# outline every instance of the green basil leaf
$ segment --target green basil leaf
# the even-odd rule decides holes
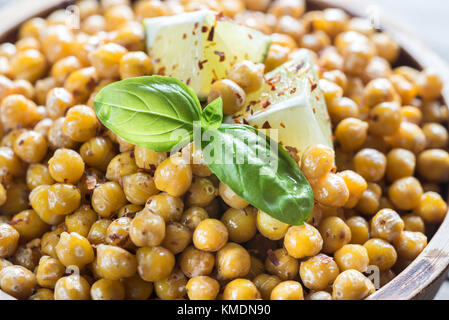
[[[160,152],[168,152],[176,145],[188,143],[192,139],[193,133],[193,121],[201,121],[201,105],[194,91],[180,81],[174,78],[158,76],[147,76],[128,79],[112,83],[101,90],[96,96],[94,106],[99,120],[108,128],[125,140],[133,144]]]
[[[202,112],[201,123],[201,127],[204,129],[217,129],[221,124],[223,120],[223,104],[221,96],[213,101],[204,108]]]
[[[213,173],[224,183],[228,185],[234,192],[255,207],[283,222],[292,225],[300,225],[308,219],[312,211],[314,203],[312,188],[301,172],[298,166],[288,153],[276,142],[250,126],[229,124],[224,124],[216,130],[208,130],[203,133],[202,146],[204,159]]]

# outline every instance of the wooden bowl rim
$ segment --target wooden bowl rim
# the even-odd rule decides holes
[[[449,265],[449,237],[449,214],[445,219],[423,252],[404,270],[386,285],[370,296],[368,300],[404,300],[428,298],[432,298],[438,289],[444,277]],[[403,25],[380,8],[376,6],[381,20],[381,28],[390,34],[400,45],[404,53],[414,60],[420,68],[431,68],[438,71],[444,82],[443,100],[449,103],[449,65],[437,54],[432,50],[418,37],[411,32]],[[0,18],[3,22],[0,26],[0,42],[7,40],[16,32],[21,23],[34,16],[43,16],[58,8],[66,7],[74,2],[66,0],[48,0],[44,2],[32,0],[21,0],[10,4],[0,9]],[[368,0],[306,0],[309,6],[321,8],[333,7],[343,9],[351,15],[368,18],[368,7],[375,5]],[[0,292],[0,300],[14,300],[16,299],[1,291]],[[23,10],[24,6],[28,10]]]

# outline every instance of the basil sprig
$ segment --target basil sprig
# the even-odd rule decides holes
[[[177,79],[160,76],[149,76],[129,79],[113,83],[102,89],[95,98],[95,110],[100,121],[108,128],[125,140],[139,146],[161,152],[170,152],[175,146],[184,145],[193,140],[195,120],[200,123],[203,138],[201,142],[205,161],[213,173],[239,196],[255,207],[283,222],[293,225],[300,225],[309,218],[313,208],[313,191],[301,172],[297,164],[279,144],[259,131],[249,126],[223,124],[222,99],[217,99],[202,109],[200,103],[194,91]],[[173,135],[178,130],[183,130],[184,135]]]

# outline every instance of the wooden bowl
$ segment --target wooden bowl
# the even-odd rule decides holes
[[[394,300],[427,299],[432,299],[435,295],[446,277],[446,273],[449,265],[449,214],[440,226],[423,252],[403,271],[389,283],[371,295],[368,299],[383,300],[390,299]],[[430,49],[415,35],[380,9],[378,13],[381,18],[381,28],[392,36],[402,47],[401,54],[398,61],[398,65],[408,65],[420,69],[429,67],[438,70],[445,84],[443,91],[443,99],[448,105],[449,101],[449,66],[434,52]],[[73,3],[73,1],[63,0],[48,0],[44,1],[28,0],[13,1],[6,7],[0,9],[0,43],[6,41],[15,41],[18,28],[21,23],[34,16],[44,16],[56,9],[65,7]],[[353,16],[367,17],[367,9],[372,3],[367,0],[307,0],[308,9],[323,9],[329,7],[335,7],[343,9]],[[0,299],[16,300],[14,298],[0,291]]]

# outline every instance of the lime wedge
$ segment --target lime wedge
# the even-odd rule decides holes
[[[144,19],[148,51],[153,61],[156,73],[177,78],[194,88],[200,99],[206,99],[213,81],[224,78],[232,65],[243,60],[250,60],[256,63],[264,62],[271,42],[269,37],[258,31],[237,24],[224,18],[216,12],[204,10],[195,12],[184,13],[173,16]]]
[[[265,83],[261,90],[248,96],[247,100],[248,106],[233,116],[234,121],[240,123],[246,123],[259,129],[277,129],[277,138],[272,131],[268,133],[280,143],[297,161],[306,148],[312,145],[321,144],[332,147],[332,133],[330,121],[324,97],[318,85],[318,78],[310,54],[304,51],[291,60],[265,75]]]

